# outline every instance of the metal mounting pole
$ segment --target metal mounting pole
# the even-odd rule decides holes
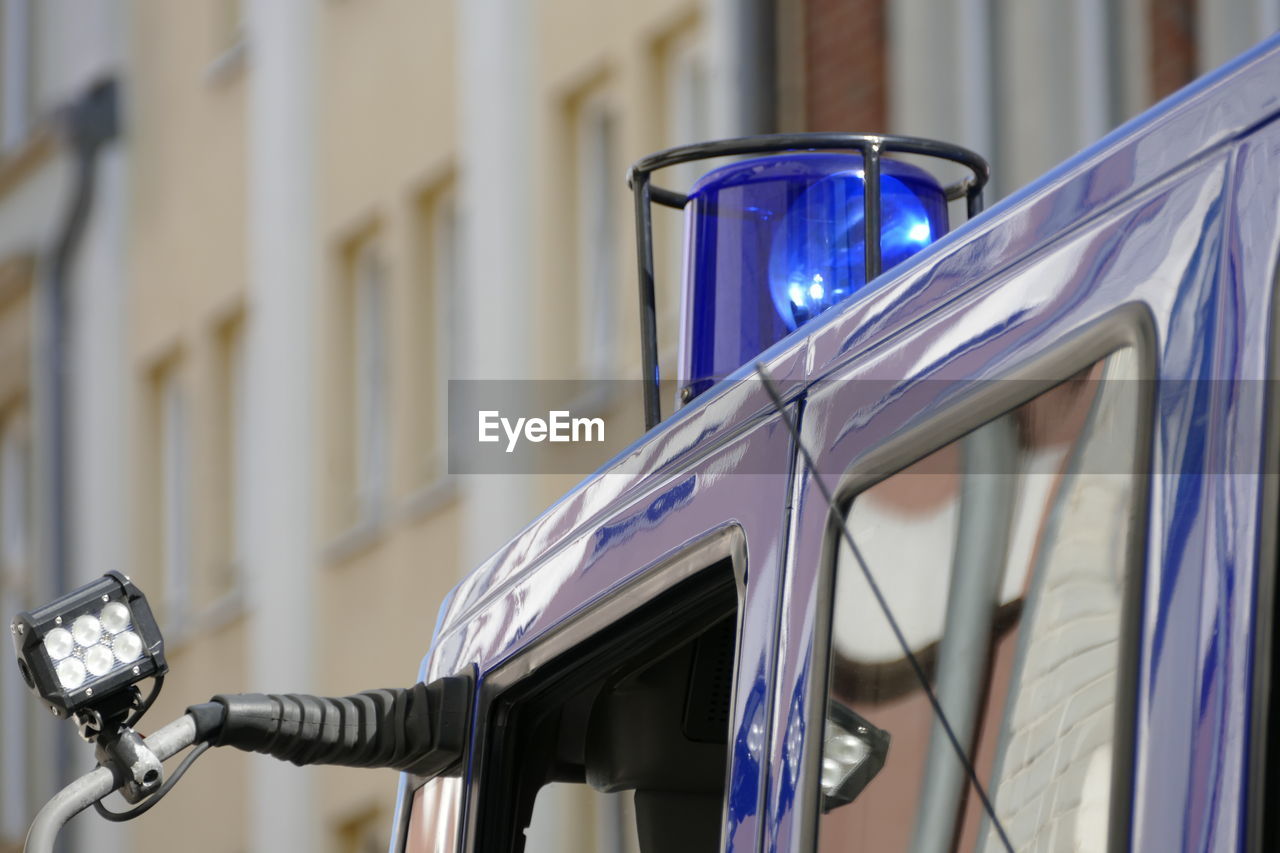
[[[637,256],[639,284],[645,430],[651,429],[661,421],[661,410],[658,368],[658,348],[656,326],[656,305],[652,232],[650,220],[651,186],[647,174],[636,175],[633,183],[637,236]]]
[[[872,142],[862,149],[864,164],[864,242],[865,282],[869,283],[881,274],[881,244],[880,152],[880,143]]]
[[[36,816],[29,831],[24,849],[25,853],[52,853],[57,835],[61,829],[71,818],[124,785],[129,778],[124,771],[117,772],[108,767],[101,766],[73,781],[49,800]],[[185,715],[155,732],[143,743],[161,762],[196,742],[196,724],[193,716]]]

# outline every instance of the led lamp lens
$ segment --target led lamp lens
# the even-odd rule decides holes
[[[109,672],[115,664],[115,657],[110,648],[102,644],[94,646],[86,651],[84,657],[85,667],[92,676],[102,676]]]
[[[863,172],[860,168],[840,171],[814,183],[794,200],[774,232],[768,269],[770,291],[777,310],[790,331],[852,295],[866,285],[865,264]],[[936,211],[931,209],[929,197],[918,197],[912,183],[885,173],[881,185],[881,232],[882,268],[889,269],[930,243],[946,227]]]
[[[848,770],[838,762],[830,758],[824,758],[822,763],[821,782],[824,794],[829,796],[836,790],[847,775]]]
[[[103,629],[109,633],[116,634],[129,627],[131,620],[131,615],[127,606],[120,602],[114,600],[103,608],[100,618]]]
[[[684,292],[685,310],[678,375],[692,396],[760,355],[762,351],[813,318],[868,288],[866,260],[866,178],[861,154],[837,152],[789,152],[732,163],[707,173],[692,187],[685,210],[687,237]],[[932,175],[907,163],[886,157],[880,160],[879,213],[880,269],[889,270],[946,233],[948,226],[946,196]]]
[[[127,631],[117,635],[113,642],[113,650],[116,658],[123,663],[130,663],[138,659],[142,655],[143,645],[141,639],[137,634],[131,631]]]
[[[87,648],[97,644],[101,636],[101,624],[95,616],[86,614],[76,618],[72,626],[71,632],[76,644]]]
[[[127,711],[136,696],[134,685],[140,680],[164,676],[168,668],[164,655],[163,638],[146,598],[128,576],[112,571],[39,607],[16,614],[10,624],[19,670],[27,687],[39,696],[47,710],[61,718],[73,717],[86,709],[100,712],[104,718]]]
[[[44,646],[51,659],[55,662],[67,657],[73,652],[74,642],[70,632],[62,628],[53,628],[46,636],[44,640]]]
[[[86,667],[79,659],[72,657],[63,660],[58,664],[56,670],[59,681],[64,689],[74,689],[83,684],[86,678]]]
[[[837,729],[833,737],[827,740],[824,751],[825,755],[839,763],[851,769],[855,768],[870,755],[870,747],[863,741],[854,735]]]
[[[844,730],[834,723],[829,722],[829,734],[824,743],[822,771],[822,783],[825,794],[832,795],[870,754],[870,746],[853,734]]]

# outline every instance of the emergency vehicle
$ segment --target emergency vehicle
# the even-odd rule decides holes
[[[690,193],[681,376],[688,402],[557,503],[458,586],[443,606],[421,679],[473,672],[475,705],[464,760],[450,776],[402,779],[396,851],[521,850],[538,790],[553,782],[632,793],[640,851],[890,851],[1027,850],[1278,850],[1271,689],[1276,552],[1276,281],[1280,239],[1280,42],[1275,39],[1172,97],[1003,202],[893,265],[890,228],[919,228],[930,202],[889,212],[891,187],[911,190],[914,172],[882,175],[884,273],[823,308],[813,251],[792,246],[756,202],[822,154],[772,155],[712,172]],[[984,810],[859,562],[877,584],[989,797],[996,821]],[[842,209],[838,189],[816,199],[804,177],[774,214],[812,216]],[[860,247],[836,245],[828,267],[856,271]],[[755,363],[782,393],[778,408]]]
[[[472,572],[445,601],[415,689],[340,699],[220,696],[145,740],[160,759],[191,743],[240,746],[295,760],[398,767],[402,771],[392,851],[521,851],[539,792],[553,784],[627,797],[634,819],[629,844],[642,852],[1280,850],[1273,668],[1277,509],[1276,297],[1280,226],[1280,39],[1274,39],[1167,100],[992,209],[979,213],[985,163],[959,148],[918,140],[852,135],[761,137],[666,151],[635,166],[648,432]],[[54,665],[88,655],[62,617],[137,626],[145,650],[156,651],[140,595],[122,580],[19,618],[14,632],[38,693],[95,733],[124,711],[98,712]],[[650,203],[686,208],[687,234],[680,406],[663,420],[656,376]],[[52,805],[40,832],[127,781],[143,803],[159,782],[122,761],[144,745],[121,736],[107,745],[97,779]],[[756,157],[711,170],[686,194],[656,186],[649,175],[677,162],[755,151]],[[969,175],[947,189],[899,154],[925,154],[958,162]],[[952,229],[946,201],[964,198],[973,217]]]

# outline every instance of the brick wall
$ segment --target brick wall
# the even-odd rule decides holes
[[[872,132],[884,130],[887,112],[886,81],[886,25],[885,0],[803,0],[804,32],[805,126],[810,131],[853,131]]]
[[[802,22],[799,29],[803,42],[798,51],[802,59],[782,56],[782,61],[800,62],[803,66],[804,114],[801,123],[806,130],[878,131],[885,128],[888,111],[886,81],[888,63],[886,31],[886,0],[777,0],[786,8],[796,7]],[[1153,103],[1191,81],[1196,75],[1196,0],[1145,0],[1150,87],[1148,104]]]
[[[1195,77],[1197,63],[1195,30],[1196,0],[1149,0],[1150,50],[1151,97],[1152,103],[1177,90]]]

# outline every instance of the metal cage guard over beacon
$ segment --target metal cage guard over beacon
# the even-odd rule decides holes
[[[854,133],[803,133],[754,136],[706,142],[662,150],[633,164],[627,178],[634,195],[645,425],[650,430],[661,421],[651,203],[687,211],[690,264],[684,282],[685,330],[682,347],[681,403],[692,400],[724,372],[741,366],[801,323],[874,280],[883,271],[946,232],[945,207],[938,211],[939,202],[964,199],[969,219],[981,212],[990,169],[986,159],[960,146],[922,138]],[[756,316],[754,329],[723,330],[736,351],[714,354],[697,349],[716,346],[716,336],[706,334],[708,323],[695,315],[700,307],[714,314],[715,289],[732,289],[745,306],[760,300],[786,303],[789,289],[798,302],[822,301],[819,311],[804,312],[802,317]],[[844,274],[861,273],[835,300],[822,276],[802,284],[776,281],[783,256],[806,244]],[[717,169],[704,176],[687,195],[651,183],[653,172],[683,163],[740,155],[771,155]],[[970,175],[942,189],[923,171],[883,154],[917,155],[951,162],[969,169]],[[727,213],[739,230],[725,240],[745,253],[736,269],[726,270],[725,281],[715,281],[715,233]],[[907,214],[906,207],[916,207],[919,220],[896,235],[889,229]],[[758,281],[764,273],[774,280],[767,284]]]

